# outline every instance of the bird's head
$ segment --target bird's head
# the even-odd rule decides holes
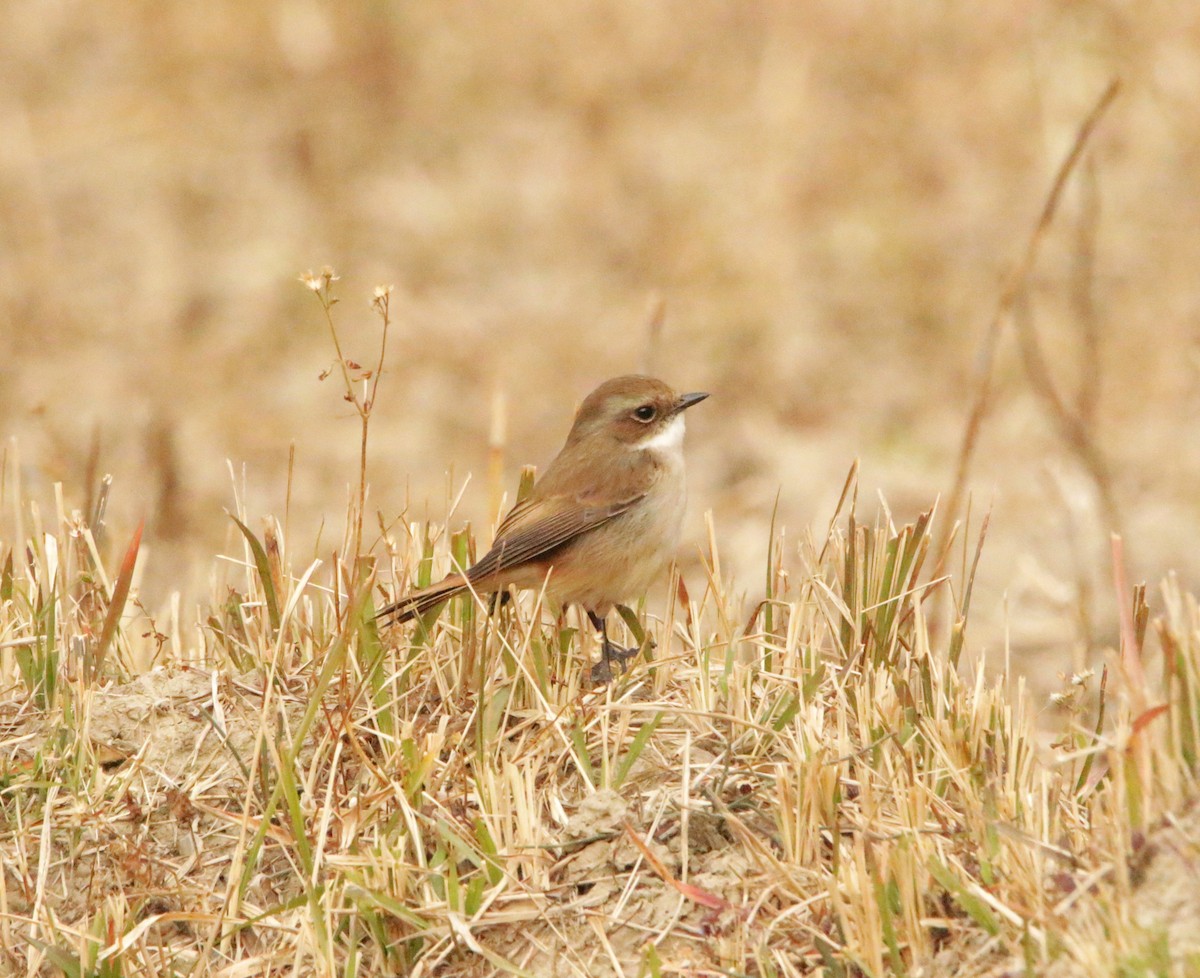
[[[602,439],[620,444],[629,449],[648,449],[670,452],[681,447],[684,431],[683,411],[708,397],[708,393],[698,392],[679,394],[659,379],[638,375],[626,375],[607,381],[594,390],[583,402],[578,411],[567,444],[571,445],[583,440]]]

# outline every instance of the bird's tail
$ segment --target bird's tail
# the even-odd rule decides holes
[[[448,576],[440,582],[410,593],[382,609],[376,617],[380,619],[390,619],[392,623],[401,623],[421,615],[457,594],[467,589],[468,584],[464,575],[455,573]]]

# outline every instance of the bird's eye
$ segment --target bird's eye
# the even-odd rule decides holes
[[[647,422],[653,420],[657,412],[655,406],[651,404],[644,404],[633,412],[638,421]]]

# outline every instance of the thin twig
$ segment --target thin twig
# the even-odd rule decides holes
[[[1102,318],[1096,301],[1095,290],[1096,243],[1100,215],[1100,200],[1094,159],[1089,159],[1082,172],[1080,185],[1083,198],[1073,258],[1073,271],[1072,304],[1080,333],[1080,342],[1083,364],[1078,381],[1076,411],[1086,426],[1093,426],[1100,397],[1101,359],[1100,355]]]
[[[984,338],[977,365],[978,388],[964,428],[954,481],[945,511],[946,515],[934,550],[938,561],[934,574],[939,573],[947,555],[947,535],[959,511],[967,482],[971,463],[984,420],[990,407],[995,355],[1003,325],[1021,294],[1038,255],[1043,240],[1054,218],[1066,183],[1077,165],[1090,138],[1120,89],[1120,82],[1113,78],[1080,126],[1070,149],[1059,166],[1020,260],[1001,290]]]
[[[1024,366],[1033,391],[1043,403],[1059,431],[1060,436],[1086,469],[1097,490],[1104,519],[1110,532],[1121,534],[1121,523],[1107,460],[1084,417],[1070,409],[1056,388],[1047,362],[1039,343],[1028,302],[1022,296],[1014,307],[1013,317]]]

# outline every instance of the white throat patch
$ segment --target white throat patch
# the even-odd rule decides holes
[[[681,451],[685,432],[685,420],[683,414],[679,413],[664,427],[654,434],[640,442],[636,443],[632,447],[637,450],[650,449],[673,455]]]

